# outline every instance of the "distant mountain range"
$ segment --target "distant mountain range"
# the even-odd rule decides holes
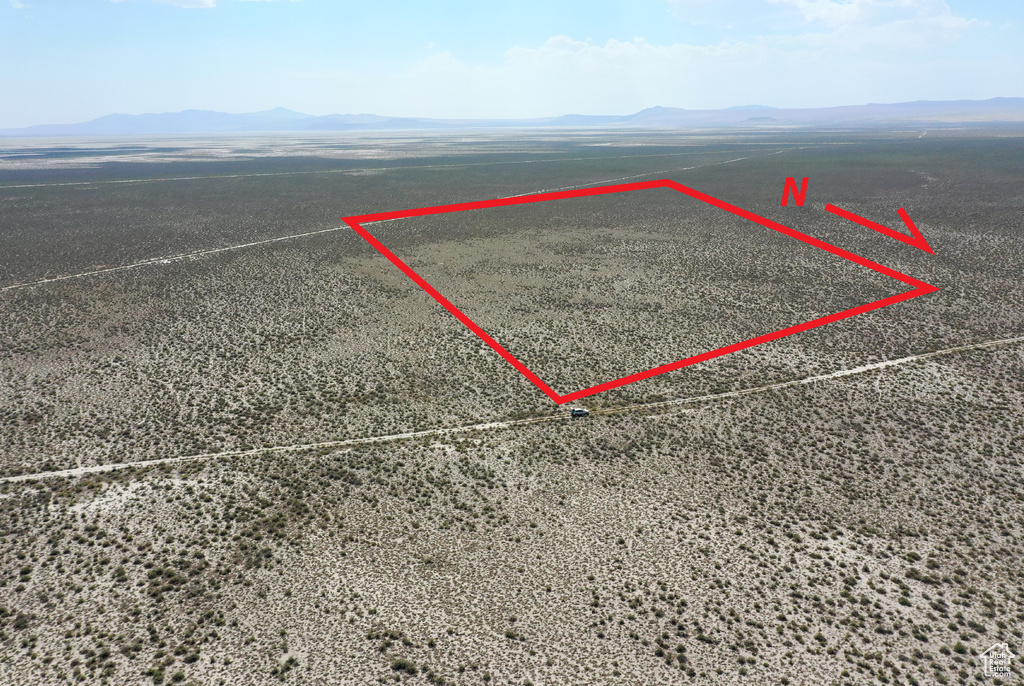
[[[187,110],[182,112],[134,115],[114,114],[78,124],[33,126],[25,128],[0,130],[0,136],[75,136],[142,135],[265,132],[324,132],[331,131],[561,127],[669,128],[798,127],[834,126],[851,127],[944,125],[1007,122],[1024,123],[1024,98],[995,98],[987,100],[926,101],[801,109],[783,109],[754,105],[715,110],[691,110],[655,106],[626,116],[574,115],[536,119],[482,119],[472,120],[390,117],[370,114],[313,116],[281,108],[251,113],[233,114],[204,110]]]

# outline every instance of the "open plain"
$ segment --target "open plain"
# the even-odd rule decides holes
[[[981,654],[996,642],[1024,655],[1024,141],[1020,129],[979,127],[930,131],[620,131],[295,135],[150,140],[0,141],[0,684],[719,684],[1017,684],[1024,674],[1018,662],[1005,677],[983,677]],[[939,287],[934,293],[584,399],[593,415],[575,421],[341,221],[344,216],[661,178],[676,181]],[[369,231],[561,394],[905,291],[899,282],[673,192],[656,190],[368,224]],[[903,231],[895,210],[904,206],[936,252],[928,254],[828,213],[826,202]],[[806,205],[779,207],[785,177],[810,178]]]

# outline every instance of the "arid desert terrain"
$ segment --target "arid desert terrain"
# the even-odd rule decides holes
[[[0,140],[0,684],[516,684],[1015,684],[1022,680],[1021,657],[1002,675],[985,675],[985,651],[997,643],[1024,655],[1024,137],[1018,128],[951,128],[934,131],[885,130],[567,131],[289,135],[151,139]],[[570,415],[340,219],[346,216],[667,178],[937,287],[938,291],[577,400],[590,417]],[[563,395],[904,292],[900,281],[674,191],[663,188],[369,223],[367,230],[555,391]],[[935,251],[927,253],[825,211],[826,202],[903,232],[897,209],[904,207]],[[809,178],[806,203],[779,206],[786,177]]]

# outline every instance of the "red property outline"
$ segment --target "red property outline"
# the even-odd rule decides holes
[[[343,221],[542,391],[555,403],[562,404],[648,378],[732,353],[934,292],[939,288],[711,196],[668,179],[612,185],[565,191],[549,192],[497,199],[343,217]],[[554,200],[610,194],[655,188],[669,188],[770,229],[912,286],[911,290],[736,343],[563,395],[557,393],[467,316],[366,230],[362,225],[366,223],[479,209],[495,208]]]

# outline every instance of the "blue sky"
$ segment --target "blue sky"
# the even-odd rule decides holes
[[[701,109],[750,104],[792,107],[1024,95],[1024,3],[1017,0],[620,0],[493,2],[331,2],[316,0],[64,0],[0,0],[0,128],[81,121],[116,112],[133,113],[204,109],[243,112],[282,106],[312,114],[349,113],[443,117],[540,117],[571,113],[625,114],[656,105]]]

